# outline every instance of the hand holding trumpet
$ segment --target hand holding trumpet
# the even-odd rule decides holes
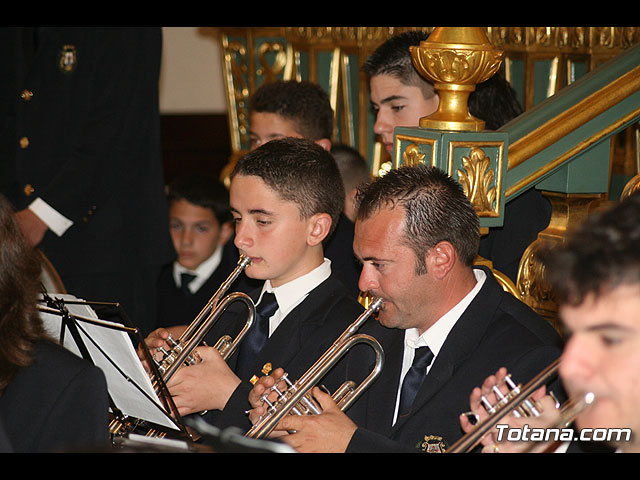
[[[310,453],[344,453],[357,427],[345,413],[339,407],[330,394],[323,392],[319,387],[314,387],[311,391],[313,398],[322,408],[322,413],[313,415],[285,415],[270,434],[269,438],[277,437],[299,452]],[[268,376],[261,377],[256,383],[250,393],[249,400],[253,408],[249,413],[250,420],[255,424],[267,411],[269,407],[268,402],[273,403],[278,396],[272,388],[279,383],[281,390],[286,389],[286,384],[281,380],[284,374],[283,369],[278,368]]]
[[[471,432],[476,424],[486,421],[491,415],[493,409],[507,398],[514,386],[509,386],[510,379],[506,368],[501,368],[493,375],[486,378],[481,387],[475,387],[470,396],[470,412],[465,413],[460,416],[460,424],[465,433]],[[502,418],[498,424],[507,425],[509,429],[520,429],[527,425],[531,428],[550,428],[558,424],[561,414],[555,399],[546,393],[546,387],[543,385],[534,392],[530,398],[536,405],[537,415],[531,416],[522,416],[512,413]],[[483,453],[498,453],[541,452],[550,447],[551,442],[537,442],[534,446],[529,442],[516,442],[507,440],[507,436],[503,434],[500,441],[497,427],[486,434],[480,441]],[[475,417],[475,422],[470,421],[470,417]]]

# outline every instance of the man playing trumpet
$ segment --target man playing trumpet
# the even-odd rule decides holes
[[[504,363],[526,381],[560,354],[561,340],[552,327],[521,302],[503,290],[488,269],[472,267],[479,241],[479,222],[473,207],[457,182],[438,169],[421,165],[396,169],[373,182],[360,193],[353,249],[363,265],[359,288],[385,300],[376,322],[367,324],[361,330],[377,339],[385,350],[385,364],[382,374],[359,400],[345,413],[336,407],[330,396],[316,388],[313,393],[323,408],[323,414],[310,416],[285,416],[275,433],[296,431],[281,438],[301,452],[360,452],[443,451],[462,435],[458,419],[459,413],[467,409],[468,391]],[[260,395],[278,378],[274,376],[262,378],[252,391],[253,420],[264,411],[259,402]],[[349,355],[348,362],[354,368],[372,361]],[[426,350],[426,364],[412,369],[413,360]],[[413,379],[413,394],[406,387]]]

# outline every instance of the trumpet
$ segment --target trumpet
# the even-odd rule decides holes
[[[163,359],[157,362],[157,369],[165,383],[182,365],[193,365],[199,361],[193,350],[202,343],[204,338],[220,317],[232,303],[238,302],[244,303],[248,311],[247,318],[245,324],[234,340],[228,335],[222,336],[214,346],[220,353],[225,361],[235,352],[239,344],[244,338],[255,321],[255,304],[247,294],[241,292],[237,292],[224,296],[232,284],[250,263],[250,258],[241,255],[235,268],[214,294],[192,322],[176,341],[170,334],[167,341],[171,346],[168,351],[162,347],[158,349],[163,355]]]
[[[494,392],[499,399],[497,403],[492,405],[484,398],[480,399],[490,416],[478,424],[468,433],[453,444],[445,453],[466,453],[471,451],[481,442],[482,438],[494,428],[502,418],[510,414],[520,417],[527,416],[539,416],[542,412],[532,396],[537,389],[553,380],[557,376],[560,363],[560,359],[556,359],[524,386],[517,385],[507,376],[505,381],[511,390],[506,395],[501,393],[498,388],[494,386]],[[569,399],[562,405],[556,404],[560,411],[560,417],[554,428],[566,427],[574,420],[581,411],[595,401],[595,396],[590,392],[578,399]]]
[[[296,383],[289,381],[286,374],[281,378],[287,385],[286,390],[282,391],[275,385],[260,398],[268,407],[266,412],[252,427],[244,436],[252,438],[263,438],[271,433],[280,420],[287,414],[306,415],[321,414],[322,410],[320,406],[311,396],[309,392],[354,345],[362,343],[371,347],[376,355],[375,365],[367,377],[356,387],[355,382],[350,380],[341,385],[331,397],[342,411],[347,410],[381,373],[384,362],[384,352],[377,340],[368,335],[355,333],[369,317],[378,312],[384,300],[378,298],[373,300],[366,310],[348,327],[332,345],[307,371]],[[277,399],[273,402],[269,401],[269,394],[276,391]]]
[[[250,263],[250,258],[241,255],[234,270],[220,286],[201,311],[177,340],[170,336],[167,341],[171,346],[169,350],[161,347],[157,349],[164,354],[162,360],[156,361],[152,356],[156,369],[152,376],[154,390],[159,394],[166,391],[166,383],[180,367],[198,363],[199,359],[194,351],[227,308],[233,303],[238,301],[246,305],[248,314],[245,324],[234,340],[228,335],[222,336],[214,346],[220,353],[225,361],[235,352],[239,344],[244,338],[255,321],[255,305],[249,296],[244,293],[237,292],[224,296],[231,285]],[[154,427],[149,428],[144,423],[137,419],[124,419],[117,416],[110,422],[109,429],[114,438],[125,435],[135,430],[143,431],[145,436],[152,437],[164,437],[167,433]],[[169,395],[167,395],[171,408],[175,410]],[[193,438],[191,433],[187,432],[188,437]]]

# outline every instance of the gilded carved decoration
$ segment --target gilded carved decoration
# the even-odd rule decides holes
[[[404,165],[412,166],[420,164],[423,164],[427,154],[422,153],[418,144],[413,143],[406,148],[403,154],[403,159]]]
[[[462,186],[465,193],[469,198],[479,216],[497,214],[496,197],[496,189],[493,183],[495,176],[494,171],[490,168],[491,160],[482,149],[473,146],[468,157],[462,157],[463,169],[457,170],[458,180]]]

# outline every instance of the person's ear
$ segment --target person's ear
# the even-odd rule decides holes
[[[330,215],[325,213],[320,213],[312,216],[309,220],[310,229],[308,234],[307,241],[310,246],[315,246],[322,243],[323,241],[328,235],[331,229],[332,219]]]
[[[437,279],[444,279],[454,266],[457,258],[457,252],[451,243],[447,241],[441,241],[429,250],[425,258],[427,269],[427,271],[436,276]]]
[[[331,152],[332,143],[330,139],[323,138],[323,139],[316,140],[315,143],[319,145],[327,151]]]

